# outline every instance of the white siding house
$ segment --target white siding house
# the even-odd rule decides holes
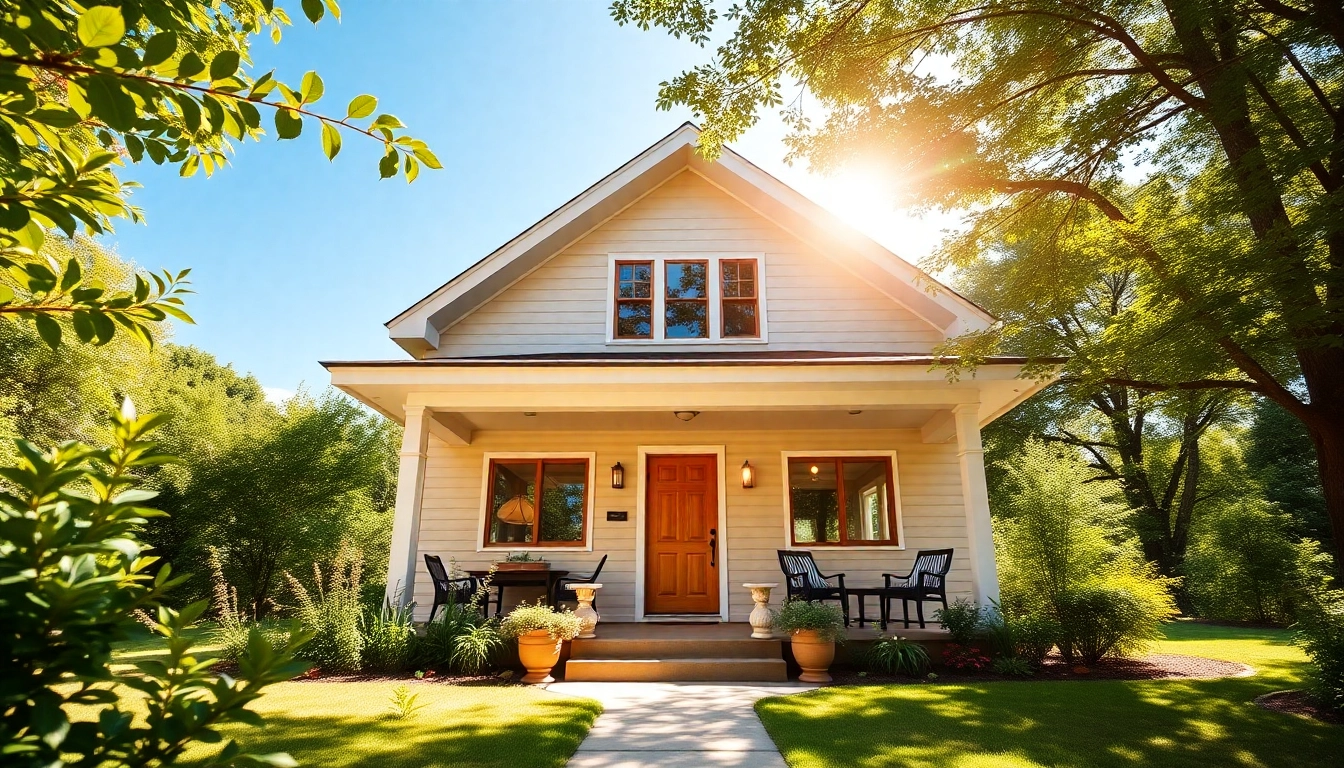
[[[698,130],[686,124],[389,322],[389,331],[411,359],[325,363],[336,386],[405,426],[388,589],[414,598],[422,619],[433,601],[424,555],[480,571],[518,550],[545,557],[553,568],[589,573],[605,555],[600,603],[603,621],[643,621],[685,615],[744,622],[753,604],[743,582],[783,582],[777,550],[808,549],[825,573],[844,572],[850,586],[878,586],[882,574],[906,571],[920,549],[954,549],[949,591],[985,602],[998,595],[979,429],[1043,386],[1019,377],[1023,360],[991,358],[973,376],[950,382],[931,353],[950,336],[988,327],[995,319],[730,151],[708,164],[693,152]],[[531,596],[526,590],[509,590],[509,603]],[[625,474],[620,488],[612,479],[618,462]]]

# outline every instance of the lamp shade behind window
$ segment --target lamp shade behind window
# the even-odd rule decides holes
[[[525,496],[519,495],[511,498],[502,504],[496,513],[496,517],[502,522],[514,525],[531,525],[535,518],[535,507]]]

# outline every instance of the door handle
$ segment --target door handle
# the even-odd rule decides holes
[[[715,567],[716,563],[717,541],[717,530],[712,528],[710,531],[710,539],[709,544],[711,551],[711,559],[710,566]]]

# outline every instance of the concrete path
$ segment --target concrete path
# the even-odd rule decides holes
[[[570,768],[669,768],[723,766],[738,768],[787,768],[784,761],[755,714],[753,704],[762,697],[800,692],[816,687],[802,684],[768,683],[720,684],[706,683],[561,683],[550,684],[549,690],[566,695],[597,699],[605,709],[569,764]]]

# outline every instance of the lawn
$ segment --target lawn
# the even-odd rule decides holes
[[[415,680],[354,682],[298,681],[274,685],[254,707],[268,723],[263,730],[235,724],[223,729],[226,736],[237,739],[251,752],[290,752],[301,765],[330,767],[375,766],[390,768],[428,768],[438,766],[461,768],[544,768],[564,766],[602,710],[596,701],[565,697],[525,686],[460,686]],[[156,641],[147,637],[121,644],[115,657],[119,665],[160,654]],[[423,707],[406,719],[390,717],[393,690],[405,684]],[[213,750],[188,753],[187,765],[205,759]],[[71,713],[80,719],[94,719],[97,710]],[[127,690],[123,696],[132,699],[140,694]]]
[[[1043,681],[835,687],[792,696],[761,699],[756,708],[766,728],[792,768],[839,768],[843,766],[908,766],[912,768],[1016,768],[1034,766],[1339,766],[1344,752],[1344,728],[1263,710],[1250,703],[1256,695],[1301,686],[1306,662],[1284,630],[1244,629],[1184,623],[1171,625],[1153,652],[1197,655],[1246,663],[1258,670],[1253,677],[1206,680],[1128,681]]]

